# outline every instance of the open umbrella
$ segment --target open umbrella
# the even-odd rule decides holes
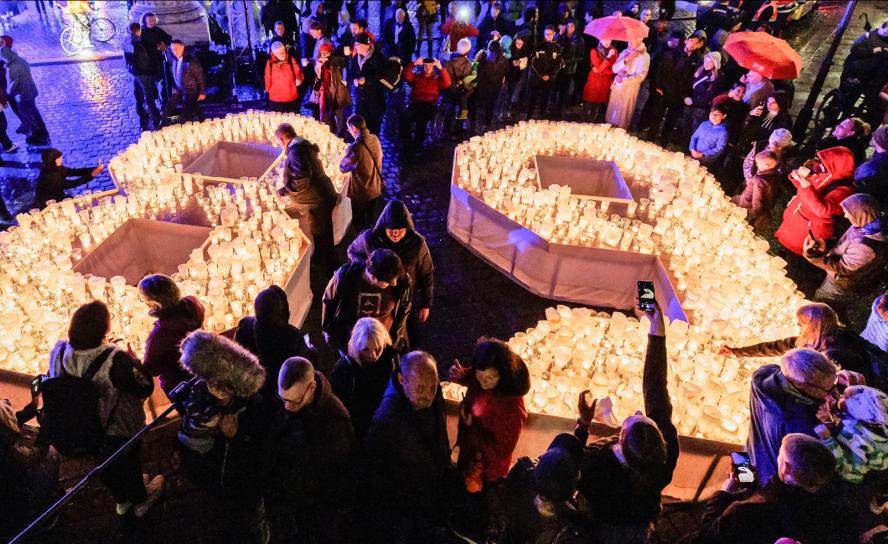
[[[631,41],[647,37],[649,33],[649,28],[639,20],[623,16],[609,16],[595,19],[588,23],[584,30],[585,34],[593,36],[599,39],[603,39],[621,41]]]
[[[728,53],[740,66],[757,72],[770,79],[788,80],[797,78],[803,66],[802,60],[799,54],[784,40],[763,32],[747,32],[735,32],[730,35],[725,43],[724,48]]]

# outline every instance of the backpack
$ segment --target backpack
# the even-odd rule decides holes
[[[115,348],[109,347],[101,352],[90,364],[82,377],[69,375],[60,361],[60,376],[41,381],[40,388],[43,399],[43,406],[38,419],[40,424],[39,441],[51,445],[63,455],[71,457],[79,457],[97,454],[106,434],[99,415],[98,406],[100,392],[92,380]],[[117,407],[116,404],[109,415],[108,422],[112,420]]]

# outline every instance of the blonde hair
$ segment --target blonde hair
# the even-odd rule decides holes
[[[375,349],[381,350],[392,345],[392,340],[389,333],[381,322],[374,318],[366,317],[358,320],[352,330],[351,336],[348,342],[348,355],[355,361],[360,361],[360,353],[369,347]]]
[[[797,317],[802,327],[802,331],[796,341],[796,348],[809,348],[820,351],[826,350],[828,341],[838,329],[838,317],[834,310],[828,305],[821,303],[811,303],[800,307],[797,311]]]

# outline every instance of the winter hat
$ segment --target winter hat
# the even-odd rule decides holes
[[[260,323],[265,323],[269,325],[278,325],[285,324],[289,321],[290,315],[288,299],[286,294],[283,289],[276,285],[272,285],[259,293],[256,298],[254,304],[256,321]]]
[[[534,486],[539,495],[554,502],[563,502],[571,497],[576,487],[582,456],[582,446],[575,436],[566,433],[560,433],[552,442],[546,452],[540,457],[532,474]]]
[[[5,48],[7,48],[11,49],[13,46],[14,38],[8,35],[2,35],[4,36],[0,36],[0,41],[2,41]]]
[[[872,137],[872,141],[884,150],[888,150],[888,126],[881,126],[874,132]]]
[[[769,137],[768,141],[770,146],[775,148],[782,149],[786,148],[794,144],[791,132],[785,128],[778,128],[773,131]]]
[[[357,44],[366,45],[370,45],[370,38],[368,34],[364,33],[360,33],[355,39],[355,43]]]
[[[720,52],[711,52],[705,55],[704,59],[709,58],[715,67],[714,69],[717,71],[721,68],[721,63],[722,61]]]
[[[884,425],[888,424],[888,394],[878,389],[872,387],[860,385],[846,387],[843,395],[844,399],[844,411],[852,417],[865,423]]]
[[[708,38],[706,33],[703,29],[699,29],[697,30],[691,34],[689,38],[695,38],[700,40],[705,43],[706,43]]]

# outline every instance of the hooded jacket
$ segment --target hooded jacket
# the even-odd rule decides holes
[[[799,187],[796,181],[790,179],[797,188],[797,193],[788,203],[783,215],[783,220],[775,235],[783,246],[799,255],[803,254],[803,243],[809,228],[817,239],[830,239],[834,232],[833,217],[843,213],[840,203],[854,192],[849,182],[854,170],[854,161],[852,152],[844,147],[836,147],[816,152],[826,171],[810,175],[811,186],[805,188]]]
[[[183,339],[191,332],[201,327],[205,316],[204,306],[194,296],[188,296],[179,300],[176,305],[151,311],[150,314],[157,319],[146,340],[143,369],[152,376],[157,376],[162,390],[167,394],[182,381],[187,381],[191,376],[178,364],[181,353],[179,347]]]
[[[298,86],[303,80],[302,71],[297,61],[287,52],[286,59],[282,61],[273,54],[269,55],[265,68],[265,89],[268,93],[268,98],[270,102],[288,103],[296,101],[298,97]]]
[[[347,251],[350,262],[367,261],[371,252],[377,249],[390,249],[399,256],[405,269],[411,280],[416,296],[417,308],[430,308],[433,302],[434,288],[434,265],[425,238],[416,232],[411,214],[404,203],[393,199],[387,204],[372,230],[368,229],[359,234],[349,246]],[[399,229],[406,228],[408,233],[397,243],[392,242],[385,233],[386,229]]]
[[[746,448],[760,481],[765,482],[777,474],[777,458],[783,437],[791,433],[801,433],[816,437],[814,429],[819,423],[817,412],[820,402],[806,396],[790,384],[777,365],[769,364],[761,367],[755,371],[752,377],[750,397],[750,425]]]
[[[42,154],[43,166],[38,177],[34,203],[35,207],[44,208],[49,200],[61,201],[67,198],[64,190],[74,188],[93,180],[92,168],[72,168],[56,165],[56,159],[63,155],[56,149],[45,149]],[[74,180],[68,179],[77,176]]]
[[[287,412],[281,405],[272,419],[268,434],[262,445],[262,463],[265,468],[263,481],[268,482],[266,494],[270,504],[296,512],[297,519],[307,519],[322,515],[328,510],[342,508],[350,503],[353,495],[355,436],[348,412],[333,392],[326,378],[317,370],[314,377],[316,385],[313,400],[296,413]]]
[[[287,294],[278,285],[273,285],[258,294],[255,301],[255,316],[244,317],[239,323],[234,337],[235,341],[258,357],[260,363],[266,370],[266,377],[263,389],[267,398],[274,398],[278,374],[283,363],[287,359],[294,356],[308,357],[310,354],[301,331],[289,323],[290,315]]]
[[[37,97],[39,93],[32,76],[29,64],[15,52],[8,47],[0,48],[0,56],[6,63],[10,85],[8,92],[9,97],[17,97],[22,100],[33,100]]]
[[[144,401],[153,392],[154,384],[137,360],[133,359],[128,353],[111,344],[103,344],[95,348],[80,350],[75,350],[68,342],[61,341],[55,345],[50,355],[49,376],[54,377],[62,375],[62,366],[66,375],[82,376],[97,357],[110,347],[112,349],[91,381],[99,392],[98,410],[100,418],[108,436],[117,437],[130,437],[145,424]]]
[[[888,239],[881,224],[878,202],[870,195],[860,193],[849,196],[841,202],[841,206],[850,216],[851,226],[842,236],[834,248],[828,252],[823,253],[810,249],[804,255],[808,261],[827,272],[827,281],[840,291],[851,292],[863,292],[872,289],[884,277],[886,265],[888,261]]]

